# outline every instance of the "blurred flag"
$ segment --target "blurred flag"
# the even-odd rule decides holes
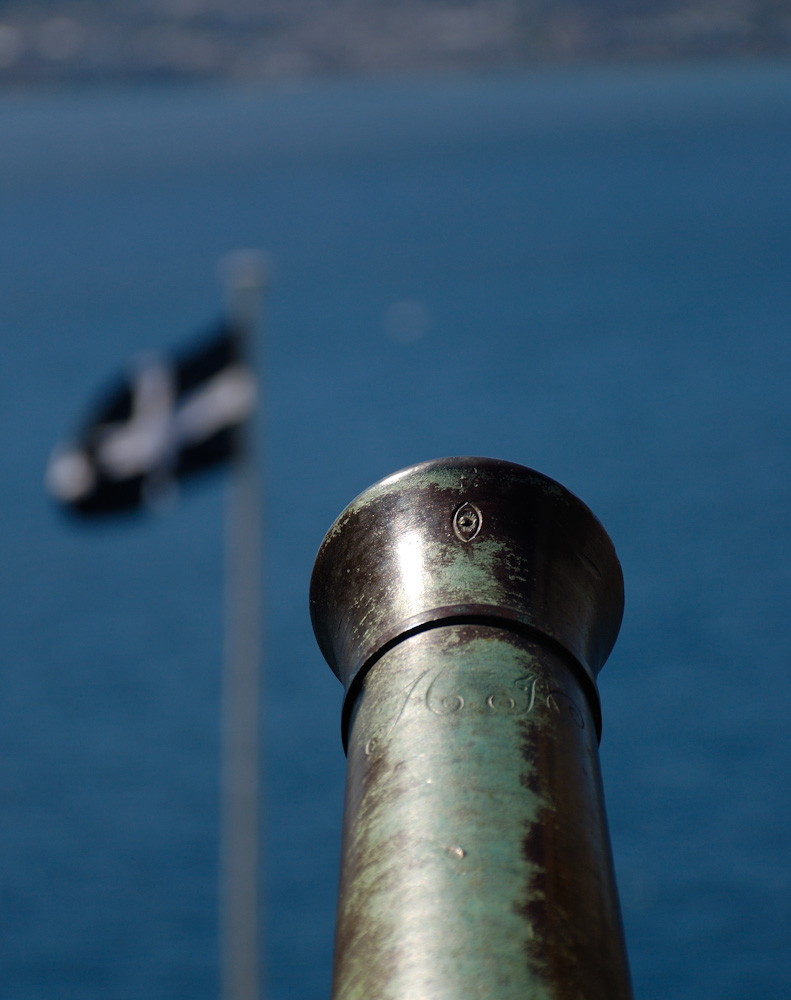
[[[47,468],[46,485],[52,496],[69,512],[90,516],[126,511],[156,503],[171,492],[180,478],[230,459],[239,447],[241,426],[254,410],[257,388],[254,373],[244,360],[241,334],[225,324],[203,340],[172,356],[144,355],[133,361],[129,375],[119,380],[93,409],[74,440],[55,447]]]

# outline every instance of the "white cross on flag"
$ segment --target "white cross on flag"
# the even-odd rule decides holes
[[[50,493],[68,511],[81,515],[98,515],[132,510],[154,503],[172,489],[177,480],[230,459],[239,448],[241,427],[254,410],[257,392],[256,378],[242,357],[240,334],[225,325],[207,338],[183,352],[172,356],[144,355],[133,361],[130,374],[116,383],[89,415],[74,441],[55,447],[47,468],[46,481]]]

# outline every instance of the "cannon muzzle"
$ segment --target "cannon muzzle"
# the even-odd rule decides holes
[[[362,493],[338,518],[320,547],[311,584],[311,611],[318,645],[345,688],[342,731],[348,762],[333,988],[333,1000],[627,1000],[632,997],[604,805],[598,751],[601,723],[596,677],[617,638],[623,607],[623,576],[610,539],[590,510],[558,483],[534,471],[507,462],[481,458],[455,458],[424,463],[396,473]]]

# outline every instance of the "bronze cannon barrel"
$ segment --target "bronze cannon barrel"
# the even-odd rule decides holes
[[[632,997],[597,754],[601,720],[596,678],[616,639],[624,606],[622,572],[609,537],[589,509],[557,482],[519,465],[485,458],[454,458],[425,463],[401,471],[366,490],[338,518],[320,547],[311,584],[311,611],[318,645],[345,688],[342,729],[348,760],[333,986],[333,1000],[625,1000]]]

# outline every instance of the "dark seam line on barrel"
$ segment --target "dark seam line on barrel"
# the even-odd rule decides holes
[[[464,614],[428,621],[415,626],[388,640],[362,664],[354,674],[352,682],[344,698],[342,713],[342,743],[345,754],[348,749],[348,731],[349,717],[364,677],[380,658],[403,641],[413,636],[436,628],[454,625],[482,625],[509,631],[547,645],[569,666],[587,696],[593,715],[598,745],[601,741],[602,723],[600,701],[595,684],[581,664],[561,643],[532,626],[514,619],[492,615],[479,615]]]

